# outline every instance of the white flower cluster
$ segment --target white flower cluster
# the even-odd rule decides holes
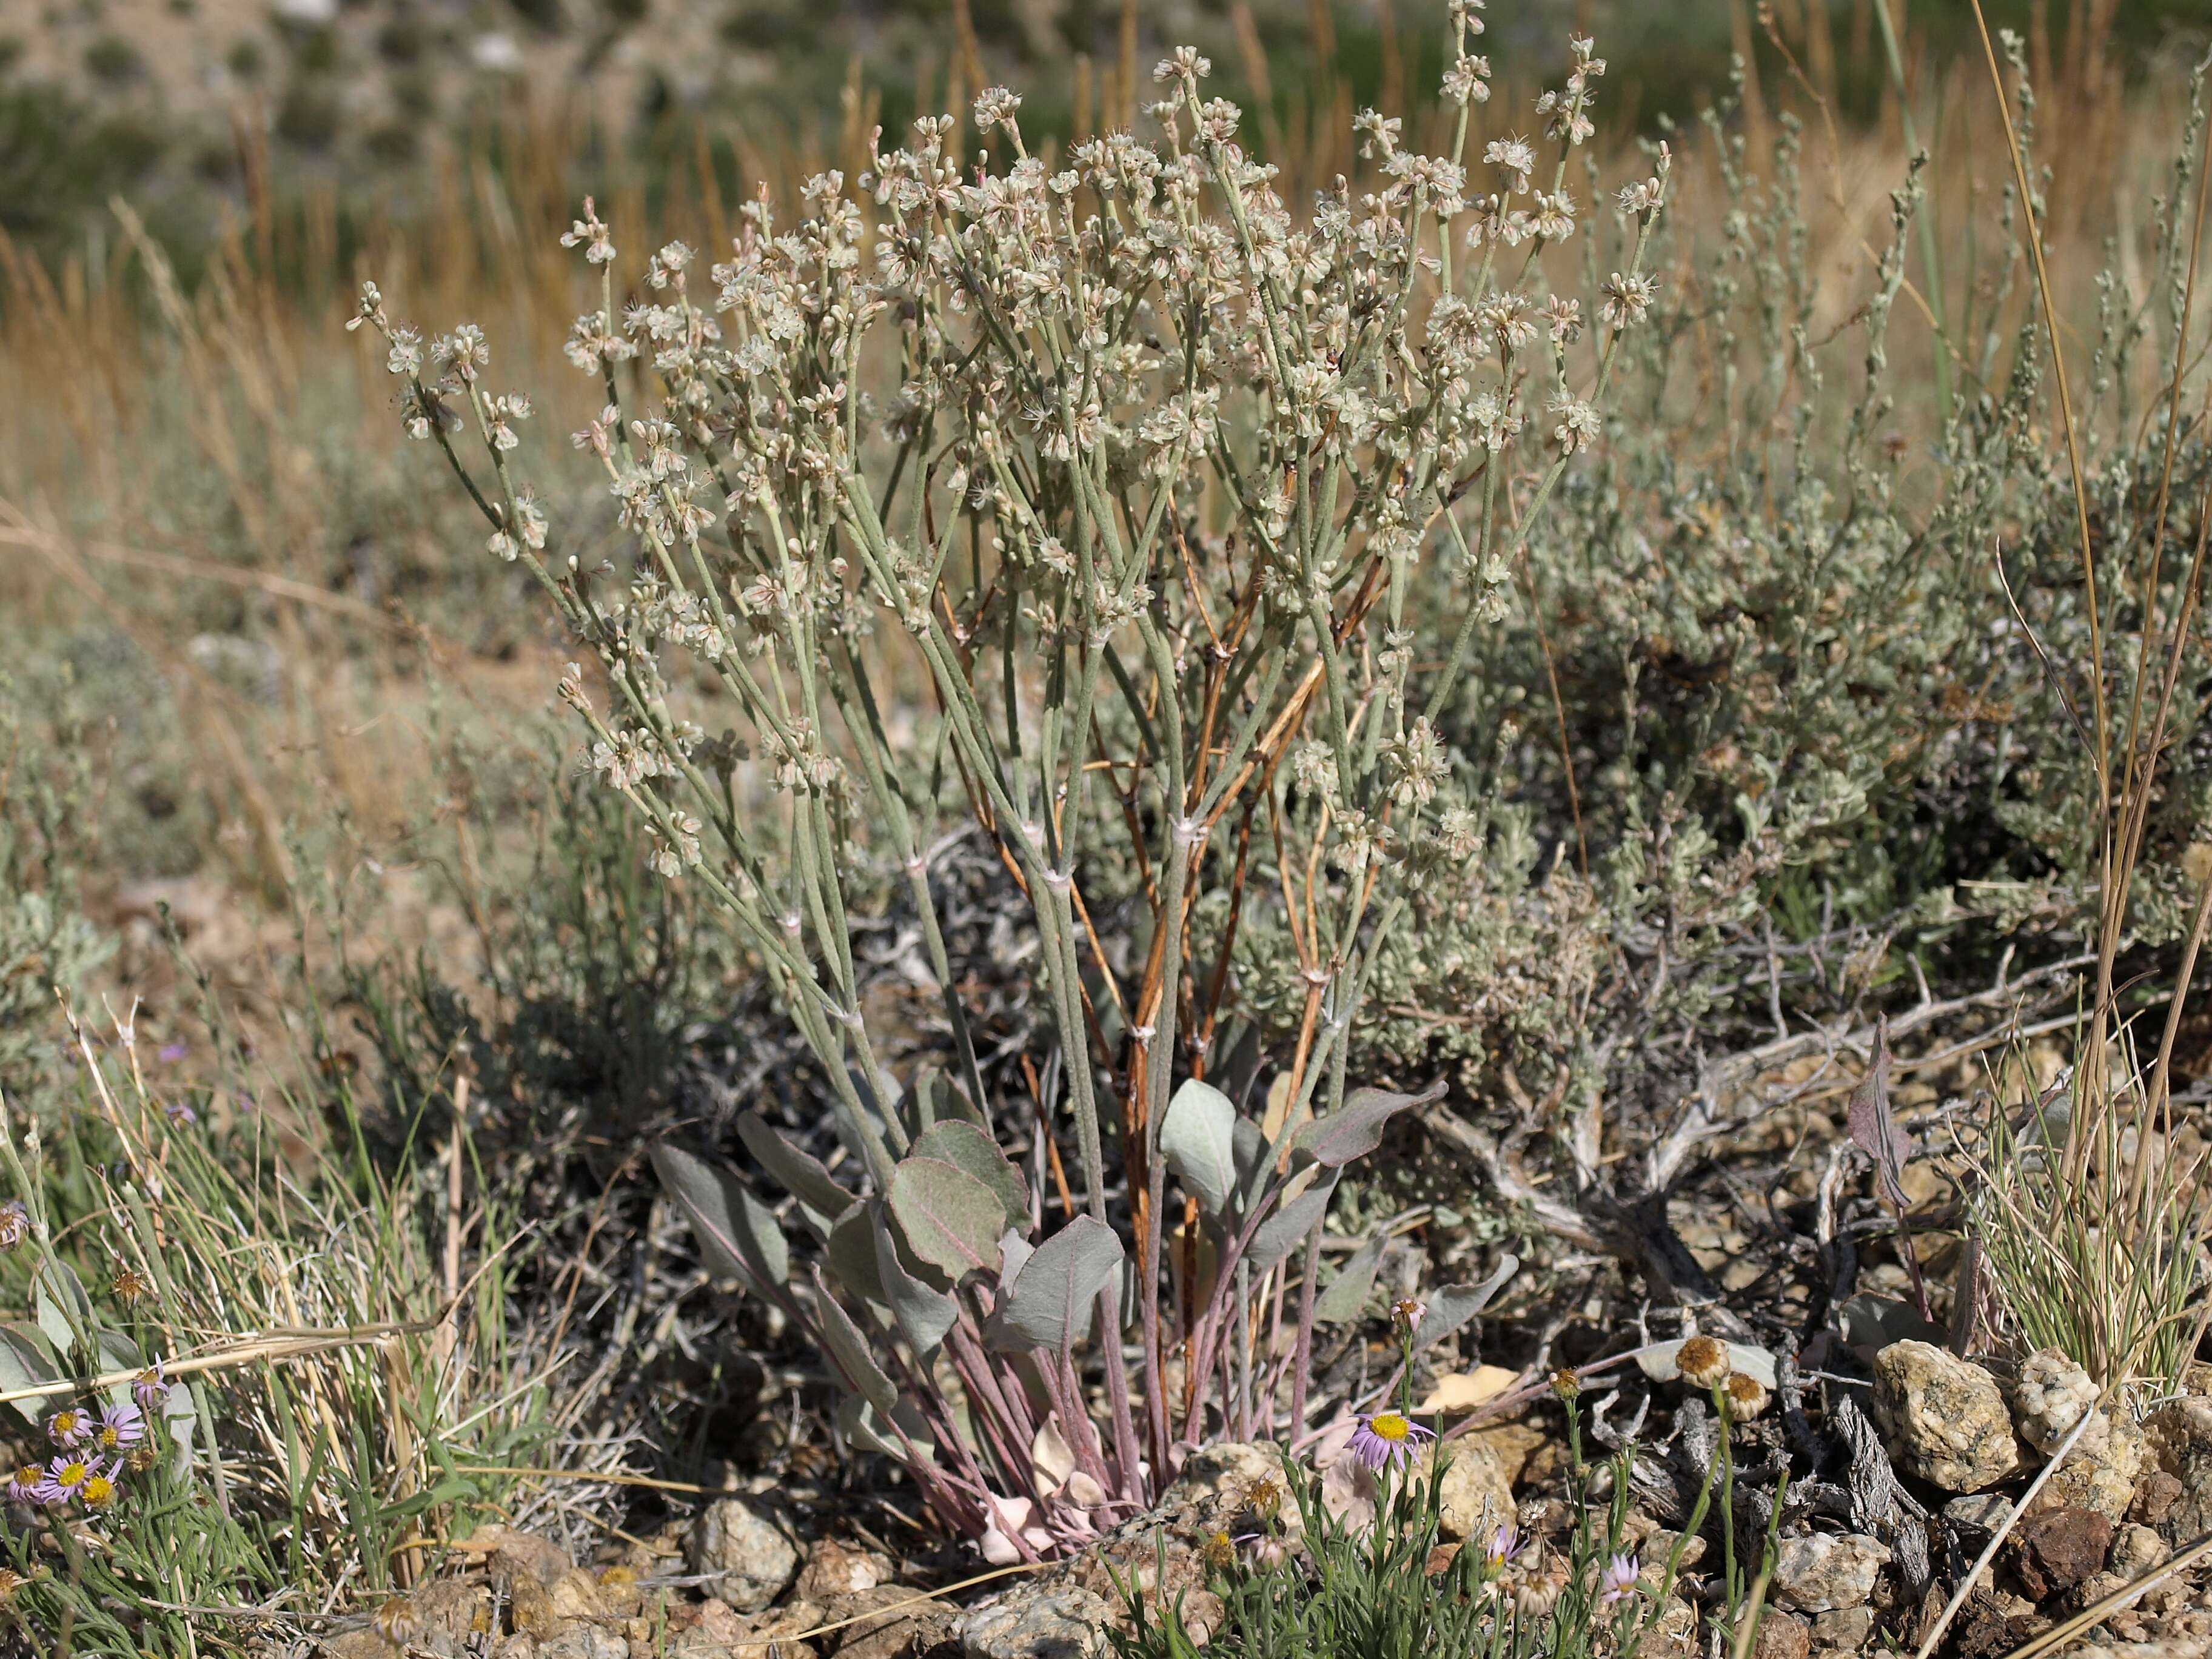
[[[614,234],[589,199],[564,236],[600,292],[572,327],[566,355],[605,386],[606,408],[577,433],[637,554],[622,589],[547,559],[547,513],[510,475],[531,404],[488,387],[489,343],[466,324],[425,345],[365,290],[359,319],[384,334],[411,430],[446,448],[472,426],[491,480],[470,483],[498,556],[526,562],[599,661],[613,701],[602,717],[572,675],[562,693],[594,725],[593,770],[647,811],[668,874],[710,868],[769,937],[800,913],[835,957],[837,907],[825,896],[793,911],[791,882],[830,881],[855,846],[890,835],[900,863],[919,856],[899,780],[942,766],[902,745],[868,677],[879,629],[920,653],[943,719],[929,754],[951,757],[1036,894],[1067,890],[1061,834],[1012,835],[1042,800],[1096,804],[1078,781],[1109,702],[1127,704],[1153,741],[1186,744],[1150,787],[1182,787],[1175,821],[1208,824],[1223,807],[1206,793],[1275,772],[1328,807],[1326,866],[1360,878],[1466,838],[1450,756],[1433,719],[1474,626],[1506,612],[1519,539],[1570,462],[1601,442],[1613,354],[1659,301],[1644,256],[1668,188],[1668,155],[1594,222],[1569,175],[1606,63],[1576,36],[1564,85],[1537,99],[1534,136],[1471,134],[1472,109],[1492,97],[1480,0],[1451,0],[1443,100],[1455,127],[1447,154],[1422,154],[1398,119],[1364,111],[1356,123],[1369,173],[1295,206],[1243,144],[1243,112],[1203,90],[1211,65],[1187,48],[1158,64],[1157,139],[1115,131],[1073,143],[1056,172],[1027,149],[1013,92],[987,88],[968,112],[988,155],[970,154],[966,122],[929,116],[857,177],[817,175],[791,222],[758,198],[720,260],[672,241],[650,255],[624,304]],[[669,712],[670,650],[690,653],[743,724],[759,783],[793,799],[793,846],[771,857]],[[1439,672],[1405,607],[1431,549],[1460,590],[1459,641]],[[1610,272],[1584,291],[1546,285],[1550,266]],[[649,405],[623,407],[623,384],[653,387]],[[1195,699],[1164,728],[1161,699]]]

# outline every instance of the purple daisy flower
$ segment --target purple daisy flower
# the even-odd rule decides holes
[[[1400,1413],[1391,1412],[1359,1416],[1348,1445],[1352,1454],[1372,1472],[1411,1458],[1421,1439],[1433,1439],[1433,1431],[1415,1423]]]
[[[20,1199],[9,1199],[0,1204],[0,1248],[13,1249],[22,1243],[30,1232],[30,1218],[26,1206]]]
[[[158,1059],[164,1064],[174,1064],[185,1059],[189,1053],[189,1045],[182,1041],[173,1041],[162,1046],[158,1052]]]
[[[103,1510],[112,1503],[118,1494],[117,1478],[121,1469],[121,1459],[112,1462],[105,1469],[95,1466],[78,1490],[77,1496],[89,1510]]]
[[[33,1464],[19,1468],[9,1480],[6,1490],[9,1499],[12,1502],[27,1504],[39,1502],[38,1490],[46,1477],[46,1471]]]
[[[52,1460],[46,1474],[34,1489],[34,1495],[38,1501],[48,1506],[58,1506],[76,1494],[94,1474],[95,1466],[88,1456],[81,1453],[70,1452],[58,1455]]]
[[[142,1412],[156,1412],[166,1404],[171,1385],[167,1382],[161,1362],[157,1358],[153,1364],[136,1376],[131,1384],[133,1399]]]
[[[1640,1571],[1637,1557],[1629,1554],[1613,1553],[1601,1577],[1599,1602],[1601,1606],[1610,1607],[1627,1598],[1634,1590]]]
[[[162,1109],[165,1115],[171,1124],[178,1126],[191,1125],[197,1121],[197,1112],[187,1102],[176,1100],[165,1103]]]
[[[1509,1521],[1498,1527],[1492,1534],[1486,1553],[1487,1563],[1492,1569],[1498,1570],[1518,1559],[1527,1547],[1527,1540],[1520,1534],[1515,1522]]]
[[[133,1402],[102,1407],[99,1424],[91,1431],[92,1443],[102,1453],[113,1453],[127,1449],[144,1439],[146,1426],[141,1408]]]
[[[71,1407],[57,1413],[49,1418],[47,1426],[50,1436],[56,1444],[66,1448],[74,1448],[82,1443],[93,1431],[93,1422],[90,1413],[80,1408]]]

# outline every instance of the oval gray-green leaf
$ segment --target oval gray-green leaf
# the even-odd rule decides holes
[[[90,1301],[72,1267],[51,1255],[40,1266],[33,1285],[33,1310],[36,1323],[59,1354],[70,1354],[82,1344],[94,1341],[96,1325]]]
[[[997,1240],[1006,1226],[1005,1210],[998,1196],[981,1181],[945,1159],[908,1155],[893,1171],[887,1196],[888,1211],[901,1240],[918,1259],[947,1273],[957,1284],[971,1273],[996,1271],[1001,1257]]]
[[[1158,1145],[1169,1167],[1213,1216],[1224,1212],[1237,1185],[1236,1134],[1237,1114],[1230,1098],[1211,1085],[1194,1079],[1186,1080],[1173,1095],[1160,1125]]]
[[[831,1226],[824,1249],[832,1273],[850,1296],[888,1307],[890,1303],[877,1255],[874,1218],[870,1202],[854,1202]]]
[[[925,1131],[913,1144],[908,1156],[938,1159],[949,1163],[979,1181],[1000,1199],[1004,1212],[1000,1232],[1010,1228],[1025,1235],[1030,1224],[1030,1192],[1028,1183],[1005,1155],[994,1139],[978,1126],[962,1119],[945,1118]]]
[[[957,1319],[957,1306],[948,1289],[932,1283],[924,1275],[933,1270],[905,1260],[893,1229],[878,1207],[870,1208],[879,1276],[896,1323],[918,1356],[926,1360],[933,1354]]]
[[[719,1277],[735,1278],[766,1299],[789,1282],[789,1249],[772,1212],[732,1174],[677,1147],[663,1145],[653,1147],[651,1158],[665,1188],[689,1219],[708,1270]]]
[[[43,1334],[32,1328],[11,1324],[0,1327],[0,1390],[11,1391],[61,1380],[61,1373]],[[53,1394],[22,1397],[10,1402],[32,1425],[40,1422],[51,1408],[58,1409],[69,1393],[65,1381]]]
[[[1325,1216],[1334,1189],[1334,1175],[1317,1181],[1310,1189],[1285,1205],[1260,1225],[1242,1260],[1255,1275],[1270,1270],[1305,1238]]]
[[[1363,1310],[1373,1285],[1388,1238],[1378,1233],[1360,1245],[1315,1302],[1315,1320],[1321,1324],[1341,1323],[1356,1316]]]
[[[829,1356],[849,1389],[863,1397],[880,1413],[890,1413],[896,1405],[896,1393],[876,1358],[867,1335],[839,1304],[817,1267],[811,1274],[817,1298],[817,1313]]]
[[[818,1160],[791,1143],[756,1110],[748,1110],[737,1120],[738,1131],[745,1146],[769,1176],[805,1206],[824,1217],[843,1216],[857,1197],[835,1181]]]
[[[1089,1336],[1099,1293],[1113,1282],[1124,1261],[1124,1248],[1111,1229],[1088,1216],[1079,1216],[1036,1247],[991,1319],[986,1344],[1000,1352],[1041,1347],[1056,1352]]]
[[[838,1427],[848,1443],[905,1462],[918,1455],[923,1462],[935,1462],[935,1448],[926,1421],[918,1409],[906,1401],[896,1401],[887,1419],[859,1395],[848,1395],[840,1401],[837,1411]],[[905,1441],[902,1443],[900,1430],[904,1431]]]
[[[1401,1094],[1374,1089],[1356,1090],[1339,1109],[1313,1121],[1300,1132],[1297,1145],[1325,1167],[1340,1168],[1373,1152],[1380,1145],[1383,1131],[1391,1118],[1408,1108],[1431,1103],[1443,1097],[1447,1085],[1441,1079],[1419,1094]]]
[[[1518,1268],[1518,1258],[1508,1253],[1489,1279],[1473,1285],[1446,1286],[1428,1297],[1425,1311],[1412,1346],[1417,1353],[1463,1328],[1480,1312]]]

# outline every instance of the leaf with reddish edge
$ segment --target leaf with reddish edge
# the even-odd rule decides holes
[[[1848,1128],[1852,1139],[1873,1159],[1881,1198],[1901,1213],[1910,1204],[1901,1183],[1902,1170],[1912,1153],[1912,1142],[1896,1123],[1891,1108],[1888,1086],[1892,1061],[1885,1016],[1877,1019],[1874,1056],[1870,1066],[1850,1095],[1847,1110]]]
[[[738,1134],[764,1170],[788,1193],[823,1218],[832,1220],[845,1214],[857,1196],[837,1183],[817,1160],[792,1144],[757,1111],[746,1111],[736,1120]]]
[[[1401,1094],[1374,1089],[1356,1090],[1338,1110],[1314,1121],[1300,1132],[1296,1146],[1327,1168],[1340,1168],[1376,1150],[1390,1118],[1410,1108],[1429,1104],[1442,1098],[1448,1086],[1442,1079],[1419,1094]]]
[[[1028,1182],[1006,1158],[994,1139],[981,1128],[963,1120],[950,1119],[937,1122],[914,1141],[909,1156],[945,1161],[980,1182],[1000,1199],[1006,1216],[1001,1229],[1010,1227],[1026,1233],[1030,1221],[1030,1193]]]
[[[977,1178],[943,1158],[908,1156],[894,1169],[887,1194],[888,1210],[902,1241],[918,1259],[949,1274],[956,1284],[971,1273],[996,1272],[1002,1256],[999,1242],[1007,1223],[1001,1199]]]
[[[1126,1257],[1122,1246],[1112,1230],[1090,1216],[1079,1215],[1039,1245],[1025,1262],[993,1317],[985,1340],[997,1352],[1019,1352],[1035,1347],[1056,1352],[1089,1336],[1098,1297],[1119,1272]]]
[[[652,1149],[651,1159],[665,1188],[690,1221],[708,1270],[720,1278],[736,1278],[765,1299],[775,1299],[789,1279],[788,1247],[772,1212],[732,1173],[674,1146],[661,1144]]]

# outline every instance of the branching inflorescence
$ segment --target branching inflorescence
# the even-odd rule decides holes
[[[1453,759],[1435,724],[1559,479],[1598,441],[1616,352],[1653,301],[1644,258],[1668,190],[1668,158],[1601,204],[1577,200],[1567,177],[1605,64],[1577,37],[1565,86],[1539,100],[1540,134],[1470,146],[1470,111],[1489,94],[1478,0],[1454,0],[1445,155],[1405,149],[1398,120],[1359,117],[1375,187],[1337,186],[1297,213],[1238,144],[1240,112],[1201,90],[1209,65],[1187,49],[1158,65],[1158,143],[1117,132],[1075,144],[1056,173],[1025,148],[1013,93],[987,90],[972,110],[988,157],[965,155],[957,119],[926,118],[861,180],[817,176],[795,225],[755,202],[726,263],[664,246],[618,311],[613,236],[589,204],[566,237],[599,281],[568,356],[604,383],[605,410],[574,441],[603,469],[636,557],[621,577],[566,556],[512,461],[528,400],[490,391],[485,338],[465,324],[426,346],[365,289],[359,317],[385,335],[411,433],[439,444],[490,526],[489,550],[526,565],[599,668],[571,667],[559,690],[589,730],[591,763],[652,824],[663,873],[703,884],[736,919],[831,1085],[863,1182],[850,1187],[754,1116],[744,1138],[820,1243],[803,1274],[769,1206],[737,1178],[665,1148],[659,1166],[714,1264],[802,1322],[847,1389],[846,1432],[902,1460],[940,1513],[1011,1559],[1067,1548],[1147,1498],[1194,1443],[1304,1431],[1320,1233],[1335,1178],[1415,1097],[1346,1089],[1346,1050],[1374,957],[1426,878],[1468,860],[1481,832],[1449,786]],[[1027,899],[1052,1055],[1033,1108],[1073,1125],[1074,1180],[1008,1163],[994,1133],[1015,1103],[987,1079],[930,877],[947,835],[981,832]],[[863,1000],[848,912],[877,870],[902,872],[945,1015],[945,1079],[905,1086]],[[1238,915],[1269,908],[1296,939],[1304,1024],[1256,1119],[1207,1082]],[[1448,559],[1459,606],[1432,660],[1416,663],[1413,572],[1425,556]],[[1544,251],[1594,237],[1581,293],[1544,285]],[[1228,938],[1193,940],[1189,918],[1204,893],[1229,894]],[[710,682],[733,729],[708,738],[683,688]],[[1109,951],[1096,917],[1106,886],[1138,919]],[[1100,1328],[1141,1345],[1135,1386]],[[1285,853],[1287,802],[1306,844]]]

